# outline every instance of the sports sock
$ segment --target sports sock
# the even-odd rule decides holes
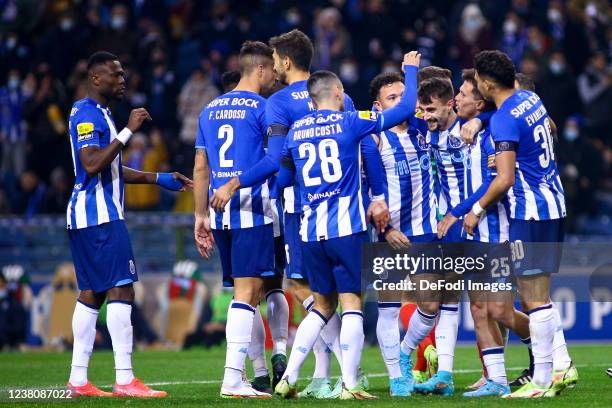
[[[481,347],[480,349],[480,345],[477,344],[477,347],[479,355],[479,359],[480,359],[483,371],[482,375],[484,376],[482,377],[488,378],[487,365],[486,367],[485,361],[483,357],[483,353]]]
[[[400,350],[404,353],[409,355],[416,349],[418,345],[430,332],[435,322],[437,315],[429,315],[424,313],[419,309],[417,307],[417,313],[413,314],[410,320],[407,331],[400,345]]]
[[[388,372],[390,379],[397,378],[402,376],[399,364],[400,344],[399,321],[400,303],[388,302],[378,302],[378,317],[376,331],[378,341],[382,356]]]
[[[266,295],[266,300],[268,309],[268,321],[273,344],[272,355],[281,354],[286,355],[288,336],[289,306],[286,298],[282,289],[275,289],[270,291]]]
[[[531,337],[529,337],[524,339],[520,339],[522,343],[526,345],[528,350],[529,360],[529,371],[532,375],[533,374],[534,366],[534,361],[531,343]]]
[[[362,312],[358,310],[345,310],[342,315],[342,325],[340,335],[340,341],[342,352],[342,362],[341,367],[342,375],[342,379],[346,388],[351,389],[357,386],[357,375],[364,343],[363,316]]]
[[[248,304],[243,302],[233,301],[228,311],[226,326],[226,339],[227,343],[225,367],[223,382],[223,388],[236,388],[241,385],[245,359],[248,352],[251,341],[255,315],[255,308]]]
[[[255,312],[253,320],[253,324],[250,344],[248,350],[248,354],[249,358],[252,362],[255,377],[266,376],[268,375],[268,369],[266,364],[265,351],[264,349],[265,345],[265,326],[259,308],[255,308]]]
[[[571,363],[571,358],[569,355],[565,339],[560,315],[558,310],[553,304],[553,312],[555,320],[555,332],[553,340],[553,369],[556,371],[569,369]]]
[[[335,356],[340,365],[342,360],[341,354],[340,341],[341,319],[337,312],[335,312],[329,319],[327,324],[323,328],[320,335],[323,341],[326,345],[329,351],[331,351]],[[329,353],[328,351],[327,356],[329,360]]]
[[[331,352],[320,335],[316,340],[313,346],[313,353],[315,357],[317,364],[315,364],[315,370],[313,373],[312,378],[329,378],[330,374],[330,359],[328,355]],[[322,353],[327,355],[323,356],[318,355]]]
[[[70,384],[77,386],[85,385],[88,381],[87,376],[88,363],[93,350],[96,332],[95,327],[99,311],[90,305],[77,301],[73,315],[72,322],[73,338],[74,336],[73,349],[71,371],[69,380]]]
[[[553,359],[552,354],[553,341],[555,330],[555,319],[551,303],[543,306],[530,310],[529,314],[530,320],[529,326],[531,336],[532,350],[534,357],[534,367],[533,382],[539,386],[547,386],[551,383]]]
[[[132,308],[131,304],[125,302],[112,300],[107,303],[107,325],[112,342],[115,363],[116,377],[116,383],[119,385],[125,385],[130,383],[134,378],[132,367],[131,356],[133,348],[133,328],[131,322],[131,312]]]
[[[302,321],[298,327],[290,356],[288,360],[287,367],[284,375],[290,384],[295,384],[299,375],[299,371],[308,354],[317,340],[321,331],[327,320],[322,314],[315,309],[311,309],[310,311]]]
[[[482,358],[488,374],[487,378],[497,383],[504,385],[508,385],[505,368],[504,353],[504,347],[495,347],[484,349],[482,351]]]
[[[454,353],[457,337],[459,320],[458,305],[456,304],[444,304],[440,306],[440,315],[436,327],[436,348],[438,355],[438,370],[442,371],[453,372]]]

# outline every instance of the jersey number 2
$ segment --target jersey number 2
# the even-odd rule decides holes
[[[341,178],[342,174],[341,164],[339,158],[339,151],[337,143],[334,139],[323,139],[318,145],[318,156],[320,161],[321,173],[325,182],[332,183],[337,181]],[[309,174],[317,158],[317,147],[311,143],[305,143],[300,145],[298,151],[301,158],[306,158],[306,162],[302,170],[305,187],[321,185],[321,177],[311,177]]]
[[[233,141],[234,135],[234,131],[232,125],[222,125],[218,130],[218,139],[225,139],[219,151],[219,162],[221,167],[233,167],[234,161],[231,159],[226,159],[226,154]]]

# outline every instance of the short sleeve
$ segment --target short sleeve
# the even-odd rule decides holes
[[[76,135],[78,150],[88,147],[95,146],[100,146],[100,139],[106,130],[108,125],[102,120],[100,111],[88,109],[82,109],[76,113],[72,121],[72,126],[74,126],[74,132]]]
[[[377,133],[383,127],[383,117],[380,113],[373,111],[356,111],[352,112],[347,112],[345,118],[348,123],[347,129],[349,129],[356,139],[360,139],[372,133]]]
[[[201,124],[202,124],[202,115],[204,115],[204,112],[202,112],[198,119],[198,124],[196,134],[195,148],[198,149],[206,149],[205,139]]]
[[[268,126],[277,125],[282,125],[288,127],[290,126],[290,119],[285,109],[285,107],[279,95],[274,94],[270,97],[265,105],[265,121]]]
[[[491,133],[494,142],[508,141],[518,143],[520,138],[520,133],[515,119],[511,116],[498,111],[491,119]]]

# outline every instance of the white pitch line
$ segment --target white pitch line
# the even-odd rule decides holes
[[[222,381],[216,380],[194,380],[190,381],[178,381],[156,382],[145,383],[150,386],[161,386],[184,385],[211,385],[215,384],[220,385]],[[462,374],[477,373],[481,373],[483,369],[462,369],[454,370],[454,373]],[[592,364],[574,365],[578,368],[593,367],[610,367],[612,363],[608,363],[606,364]],[[368,378],[373,378],[386,377],[389,373],[373,373],[369,374],[366,374]],[[18,389],[32,389],[32,387],[19,387],[10,387],[0,388],[0,392]],[[54,385],[52,386],[37,386],[37,389],[62,389],[66,387]],[[506,371],[521,371],[526,367],[507,367]],[[105,384],[98,387],[102,387],[109,388],[113,386],[112,384]],[[308,377],[302,377],[298,380],[306,380],[311,379]]]

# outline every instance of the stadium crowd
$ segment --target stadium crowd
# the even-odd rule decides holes
[[[612,9],[606,0],[509,0],[501,1],[401,0],[322,0],[299,3],[280,0],[146,0],[134,1],[62,0],[30,2],[0,0],[0,144],[3,158],[0,173],[0,214],[22,214],[63,213],[71,192],[72,176],[67,120],[71,103],[85,95],[86,57],[96,50],[107,50],[119,56],[128,74],[128,88],[125,100],[112,108],[116,123],[126,123],[131,108],[145,106],[154,120],[132,142],[125,157],[128,166],[149,171],[164,171],[170,167],[187,174],[191,173],[196,123],[200,108],[221,93],[221,73],[236,69],[239,46],[245,39],[263,39],[297,27],[315,40],[314,69],[330,69],[338,73],[358,109],[369,108],[368,84],[377,72],[395,70],[403,49],[417,49],[423,56],[422,65],[434,64],[452,69],[455,87],[461,83],[460,70],[470,66],[477,51],[497,47],[510,55],[519,69],[534,79],[536,88],[559,128],[557,151],[567,195],[571,217],[609,213],[612,206],[611,147],[612,68],[609,61],[612,54]],[[150,186],[130,186],[126,199],[128,210],[172,210],[174,197]]]

